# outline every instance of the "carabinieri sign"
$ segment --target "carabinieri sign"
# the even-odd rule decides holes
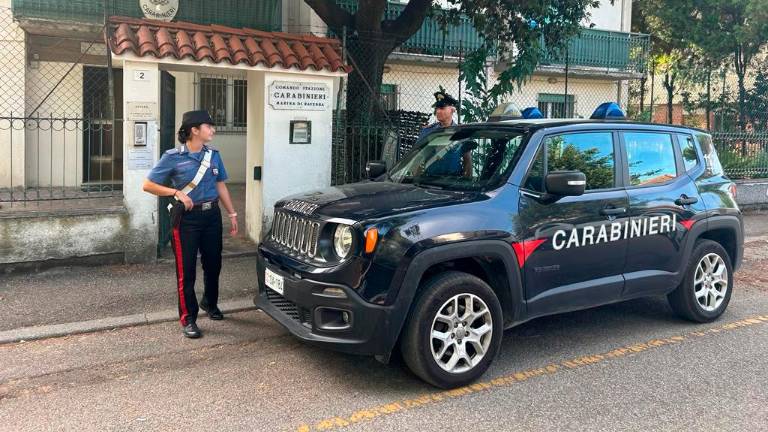
[[[269,86],[269,103],[275,110],[312,110],[325,111],[330,105],[330,93],[327,84],[295,82],[275,81]]]

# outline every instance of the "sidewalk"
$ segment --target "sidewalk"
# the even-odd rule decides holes
[[[33,274],[0,275],[0,316],[6,317],[0,323],[0,343],[12,340],[50,336],[177,319],[177,297],[175,285],[175,271],[173,261],[156,264],[99,266],[95,267],[61,267]],[[255,256],[224,258],[220,280],[220,304],[228,310],[250,308],[256,291]],[[196,290],[199,299],[203,292],[202,274],[199,263]]]

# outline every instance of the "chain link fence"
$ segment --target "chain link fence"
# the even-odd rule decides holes
[[[365,178],[365,163],[371,160],[384,160],[390,167],[413,147],[422,128],[436,121],[432,106],[435,101],[434,93],[442,88],[460,102],[453,120],[459,124],[464,117],[461,106],[467,103],[481,104],[483,94],[471,94],[460,77],[460,70],[468,55],[480,46],[481,41],[475,38],[460,39],[451,44],[445,42],[442,29],[436,28],[429,39],[425,33],[427,22],[416,38],[407,39],[400,45],[387,38],[364,32],[342,32],[338,37],[342,39],[346,60],[354,70],[342,81],[334,123],[334,155],[333,184],[358,181]],[[568,43],[565,51],[548,53],[534,75],[517,90],[500,102],[512,102],[523,108],[533,106],[539,108],[547,118],[588,118],[597,106],[606,101],[617,101],[626,109],[629,103],[630,85],[642,76],[648,58],[649,38],[645,35],[585,29],[583,33]],[[486,91],[495,84],[504,67],[492,54],[487,58],[483,70]],[[447,34],[464,34],[470,22],[460,22],[446,29]]]
[[[29,209],[101,207],[121,204],[122,180],[122,71],[110,68],[109,55],[100,33],[87,32],[65,36],[25,31],[10,8],[0,7],[0,87],[0,152],[9,156],[0,160],[0,210]]]

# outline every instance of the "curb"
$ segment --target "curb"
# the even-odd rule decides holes
[[[158,312],[144,313],[86,321],[60,324],[27,327],[0,332],[0,345],[18,342],[37,340],[100,331],[116,329],[127,327],[174,321],[178,320],[178,311],[173,309]],[[220,303],[219,308],[225,313],[239,312],[256,309],[251,298]]]

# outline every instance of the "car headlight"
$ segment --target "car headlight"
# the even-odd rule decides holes
[[[348,225],[338,224],[334,233],[334,250],[337,256],[343,259],[347,257],[351,251],[353,239],[352,228]]]

